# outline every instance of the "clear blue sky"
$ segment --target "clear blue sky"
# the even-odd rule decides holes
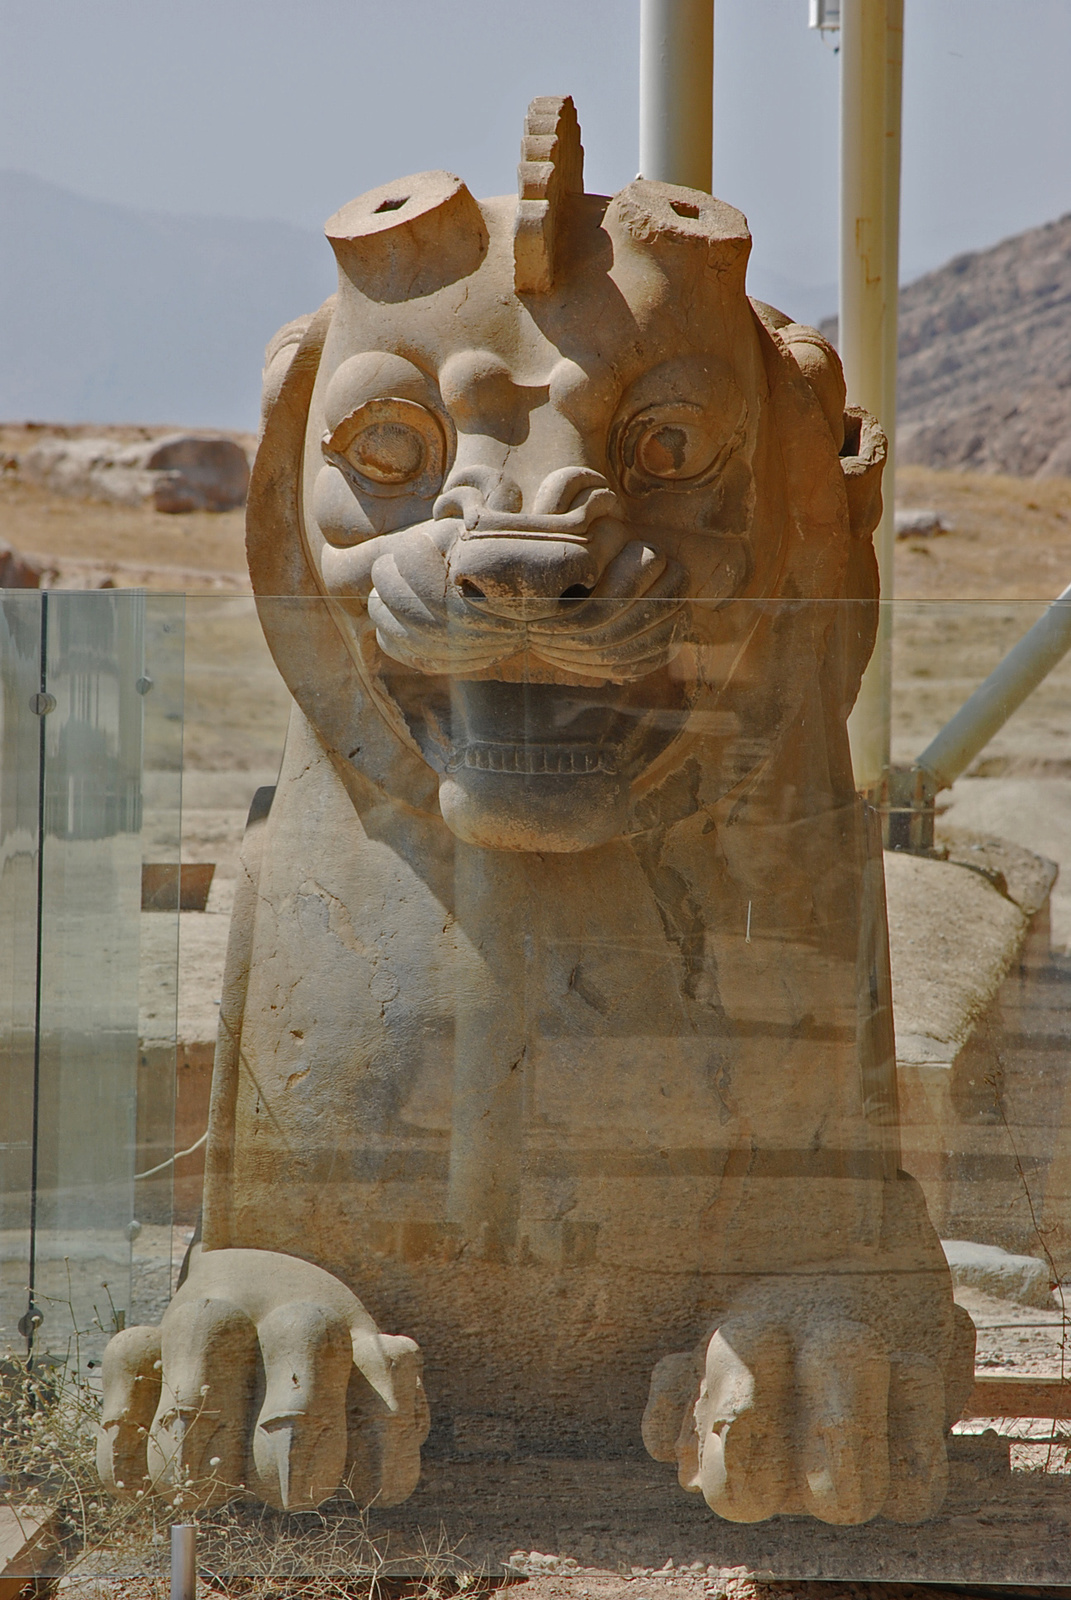
[[[523,107],[535,93],[571,92],[579,105],[591,188],[611,191],[632,177],[636,163],[638,0],[213,0],[0,0],[0,166],[27,171],[92,197],[166,211],[283,218],[314,229],[345,199],[391,177],[438,165],[458,171],[478,195],[512,188]],[[906,0],[903,260],[905,277],[1071,209],[1071,3],[1067,0]],[[807,0],[717,0],[715,190],[750,216],[757,272],[822,286],[836,278],[837,59],[806,23]]]

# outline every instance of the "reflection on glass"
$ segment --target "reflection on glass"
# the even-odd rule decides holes
[[[40,915],[27,887],[5,899],[5,926],[20,969],[12,974],[12,1048],[5,1058],[5,1090],[13,1100],[17,1150],[4,1151],[4,1196],[25,1214],[24,1252],[5,1250],[5,1325],[12,1321],[37,1354],[94,1359],[107,1336],[125,1324],[131,1305],[131,1246],[139,1231],[133,1186],[139,1158],[139,1086],[144,1122],[150,1083],[162,1079],[166,1109],[156,1114],[155,1154],[170,1155],[168,1114],[173,1097],[177,906],[157,935],[156,1034],[157,1058],[150,1073],[143,1058],[139,1081],[139,975],[141,970],[142,836],[146,821],[154,831],[154,853],[177,863],[181,733],[181,603],[150,602],[140,593],[90,592],[5,597],[5,873],[29,876],[40,889]],[[27,831],[28,789],[36,790],[41,837]],[[32,999],[36,1030],[27,1048],[25,1014]],[[28,693],[28,656],[36,656],[37,677]],[[151,764],[146,817],[146,754]],[[159,1060],[159,1044],[171,1049],[170,1060]]]
[[[145,595],[144,670],[135,685],[142,702],[142,812],[140,842],[142,882],[138,976],[138,1048],[136,1110],[136,1171],[133,1199],[131,1308],[128,1320],[136,1322],[157,1317],[170,1296],[175,1245],[172,1233],[177,1076],[177,1035],[184,690],[185,599],[181,596]]]
[[[277,658],[296,662],[297,710],[276,784],[270,781],[282,721],[246,599],[188,601],[199,717],[183,777],[234,912],[229,974],[219,938],[195,980],[221,1018],[201,1255],[169,1312],[177,913],[129,911],[141,867],[178,859],[182,638],[163,599],[100,596],[92,640],[48,618],[47,760],[41,1080],[37,1279],[44,1342],[55,1301],[41,1286],[68,1260],[90,1324],[104,1279],[141,1340],[156,1445],[113,1437],[154,1481],[163,1515],[192,1512],[236,1572],[286,1559],[286,1519],[262,1521],[257,1501],[294,1510],[321,1502],[336,1572],[370,1559],[368,1540],[411,1563],[439,1536],[493,1570],[518,1548],[604,1566],[761,1565],[786,1575],[1040,1582],[1064,1577],[1066,1318],[1052,1284],[1071,1272],[1070,917],[1046,855],[1060,853],[1051,820],[1069,807],[1065,665],[939,805],[932,853],[881,852],[880,812],[856,799],[843,733],[846,665],[865,619],[852,605],[651,602],[645,616],[583,597],[523,629],[528,643],[489,670],[464,663],[468,631],[501,633],[473,599],[434,640],[391,653],[328,603],[260,600]],[[898,606],[894,751],[909,762],[1037,616],[1036,606]],[[5,833],[33,860],[39,722],[5,713],[5,753],[17,730],[28,777],[18,806],[5,789]],[[754,1394],[758,1491],[726,1495],[710,1465]],[[25,1284],[29,1231],[26,1178],[5,1151],[5,1285]],[[822,1474],[821,1445],[847,1417],[865,1462],[850,1505]],[[39,619],[4,652],[12,706],[39,689]],[[176,1429],[176,1395],[194,1376],[228,1415],[226,1431]],[[398,1405],[386,1421],[373,1328],[388,1338]],[[187,959],[205,951],[214,911],[187,914]],[[104,775],[90,805],[74,776],[76,749]],[[230,1308],[208,1340],[188,1309],[201,1300]],[[64,1100],[108,1148],[80,1149]],[[425,1441],[412,1344],[419,1344],[431,1426]],[[87,883],[102,883],[107,916],[81,909]],[[591,646],[586,674],[561,652],[579,636]],[[5,995],[18,959],[5,905]],[[157,1352],[160,1322],[188,1363]],[[311,669],[330,638],[340,649],[320,678]],[[5,1329],[26,1310],[6,1287]],[[32,871],[19,916],[33,923]]]

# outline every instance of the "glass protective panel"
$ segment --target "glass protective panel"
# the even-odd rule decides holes
[[[1054,868],[1071,850],[1066,663],[936,799],[925,848],[883,852],[890,793],[856,797],[844,722],[872,613],[853,604],[572,600],[519,618],[470,598],[429,627],[416,611],[397,629],[329,602],[260,599],[258,616],[299,703],[293,714],[248,598],[189,598],[183,856],[217,868],[203,910],[183,910],[178,1022],[147,975],[172,936],[145,910],[131,996],[104,962],[93,1048],[119,1082],[139,1086],[134,1123],[112,1102],[120,1152],[98,1176],[75,1151],[41,1202],[57,1235],[84,1233],[122,1286],[119,1238],[137,1221],[130,1323],[104,1390],[104,1569],[159,1570],[155,1528],[195,1520],[205,1568],[238,1574],[389,1573],[742,1567],[790,1577],[1034,1583],[1066,1581],[1066,1277],[1071,1281],[1068,1068],[1071,921]],[[894,760],[909,765],[1043,608],[921,602],[894,606]],[[178,837],[177,645],[150,598],[114,597],[113,656],[158,652],[142,704],[138,867],[168,859]],[[168,1159],[169,1082],[183,1152],[212,1124],[208,1144],[176,1162],[175,1241],[202,1239],[167,1317],[168,1172],[137,1178]],[[72,868],[46,936],[89,972],[105,933],[74,921]],[[117,886],[127,868],[123,837],[102,855]],[[115,1371],[142,1385],[127,1410]],[[476,661],[513,628],[517,648]],[[75,1223],[72,1172],[89,1199]],[[148,1062],[178,1039],[171,1068]]]
[[[182,602],[115,591],[5,595],[5,874],[4,919],[11,1020],[5,1052],[5,1090],[13,1101],[4,1167],[5,1200],[25,1215],[22,1251],[5,1228],[5,1313],[11,1346],[32,1346],[34,1363],[83,1375],[99,1362],[105,1341],[131,1318],[131,1246],[142,1231],[133,1196],[136,1171],[163,1162],[164,1187],[155,1196],[164,1277],[149,1305],[158,1312],[170,1291],[170,1173],[175,1067],[178,901],[154,919],[153,938],[141,940],[143,845],[166,864],[177,895],[182,705]]]
[[[138,931],[140,906],[141,700],[134,685],[142,673],[144,610],[142,598],[108,592],[46,595],[43,608],[42,649],[46,664],[45,683],[55,705],[45,717],[40,1040],[33,1297],[42,1319],[35,1344],[58,1355],[85,1339],[98,1348],[102,1335],[121,1328],[129,1307],[137,1031]]]
[[[2,1210],[2,1258],[0,1284],[0,1334],[4,1348],[25,1348],[25,1334],[18,1326],[27,1316],[30,1249],[33,1152],[35,1033],[37,1002],[39,826],[42,795],[42,719],[36,707],[41,707],[41,595],[29,592],[0,590],[0,670],[2,685],[0,748],[0,1061],[3,1132],[0,1138],[0,1206]]]

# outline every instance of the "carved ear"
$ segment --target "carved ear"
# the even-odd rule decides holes
[[[778,337],[805,377],[819,402],[830,428],[838,453],[844,444],[846,387],[840,360],[836,351],[816,328],[792,322],[784,322],[776,328]]]
[[[324,228],[343,273],[370,299],[394,304],[431,293],[476,271],[488,250],[488,232],[478,205],[460,178],[443,170],[409,176],[373,190],[348,203],[330,218]]]
[[[321,356],[336,304],[334,295],[311,317],[299,319],[279,332],[268,348],[265,387],[270,379],[276,391],[266,403],[262,433],[252,471],[246,509],[246,549],[253,589],[259,595],[317,597],[320,593],[305,553],[299,501],[302,459],[310,404]]]
[[[538,97],[530,103],[525,122],[518,173],[519,196],[514,229],[515,288],[518,293],[545,293],[553,286],[556,238],[561,202],[567,194],[583,194],[583,156],[578,119],[572,97]]]
[[[839,354],[816,328],[793,322],[786,314],[754,298],[750,301],[756,314],[792,358],[813,391],[830,428],[842,465],[847,495],[851,533],[855,539],[866,539],[877,526],[882,514],[881,481],[887,453],[887,440],[877,420],[862,408],[845,406],[846,388]]]
[[[882,475],[887,455],[887,439],[877,420],[861,407],[848,407],[843,414],[844,442],[840,453],[847,495],[851,533],[856,540],[868,539],[880,522],[882,513]]]
[[[437,804],[438,776],[419,756],[405,748],[379,713],[367,714],[367,691],[306,548],[301,499],[302,464],[313,391],[337,300],[333,297],[312,317],[297,347],[288,353],[278,395],[270,408],[253,467],[246,509],[246,544],[250,575],[265,639],[288,688],[337,763],[344,782],[352,781],[352,768],[337,755],[361,747],[364,776],[410,797],[419,808],[432,811]]]
[[[271,410],[278,397],[291,363],[313,319],[313,312],[291,320],[278,330],[266,348],[262,378],[260,433],[262,437]]]
[[[851,541],[840,594],[841,600],[857,603],[837,606],[822,678],[836,719],[845,720],[858,695],[862,675],[873,649],[877,631],[880,576],[871,536],[882,514],[881,480],[887,452],[887,439],[874,418],[861,408],[851,407],[843,414],[845,441],[840,455],[848,504]]]

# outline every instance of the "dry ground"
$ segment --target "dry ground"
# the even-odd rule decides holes
[[[36,429],[9,424],[0,427],[0,538],[22,552],[59,563],[61,586],[71,565],[88,564],[112,574],[118,588],[144,582],[150,569],[157,569],[147,586],[155,590],[175,588],[192,591],[223,580],[235,587],[247,588],[244,552],[244,512],[173,514],[64,497],[22,480],[10,465],[17,452],[27,449],[36,437],[88,434],[113,438],[124,444],[173,432],[170,428],[102,427]],[[181,572],[184,581],[174,581]]]
[[[625,1574],[564,1563],[551,1572],[489,1584],[480,1581],[460,1588],[450,1581],[419,1583],[382,1579],[370,1585],[337,1580],[322,1580],[320,1585],[268,1585],[271,1600],[385,1600],[487,1600],[496,1595],[503,1600],[952,1600],[977,1596],[992,1600],[997,1591],[980,1587],[900,1583],[839,1583],[827,1581],[761,1581],[733,1569],[706,1568],[700,1563],[683,1569]],[[163,1579],[73,1580],[62,1591],[73,1600],[168,1600],[168,1582]],[[203,1579],[199,1591],[203,1600],[236,1592]],[[1016,1589],[1002,1591],[1009,1597],[1057,1596],[1058,1590]],[[259,1585],[252,1589],[250,1600],[264,1600]]]
[[[898,541],[895,580],[897,600],[1049,600],[1071,583],[1071,479],[1057,478],[1042,480],[942,471],[907,465],[897,473],[897,504],[906,508],[933,507],[952,527],[952,532],[937,538]]]
[[[1071,583],[1071,479],[1030,480],[906,467],[898,475],[897,502],[906,507],[933,507],[953,529],[940,537],[897,541],[895,575],[893,755],[898,761],[913,759],[1041,612],[1042,607]],[[1004,776],[1015,773],[1071,774],[1071,662],[1057,669],[995,738],[974,770],[977,775]]]

